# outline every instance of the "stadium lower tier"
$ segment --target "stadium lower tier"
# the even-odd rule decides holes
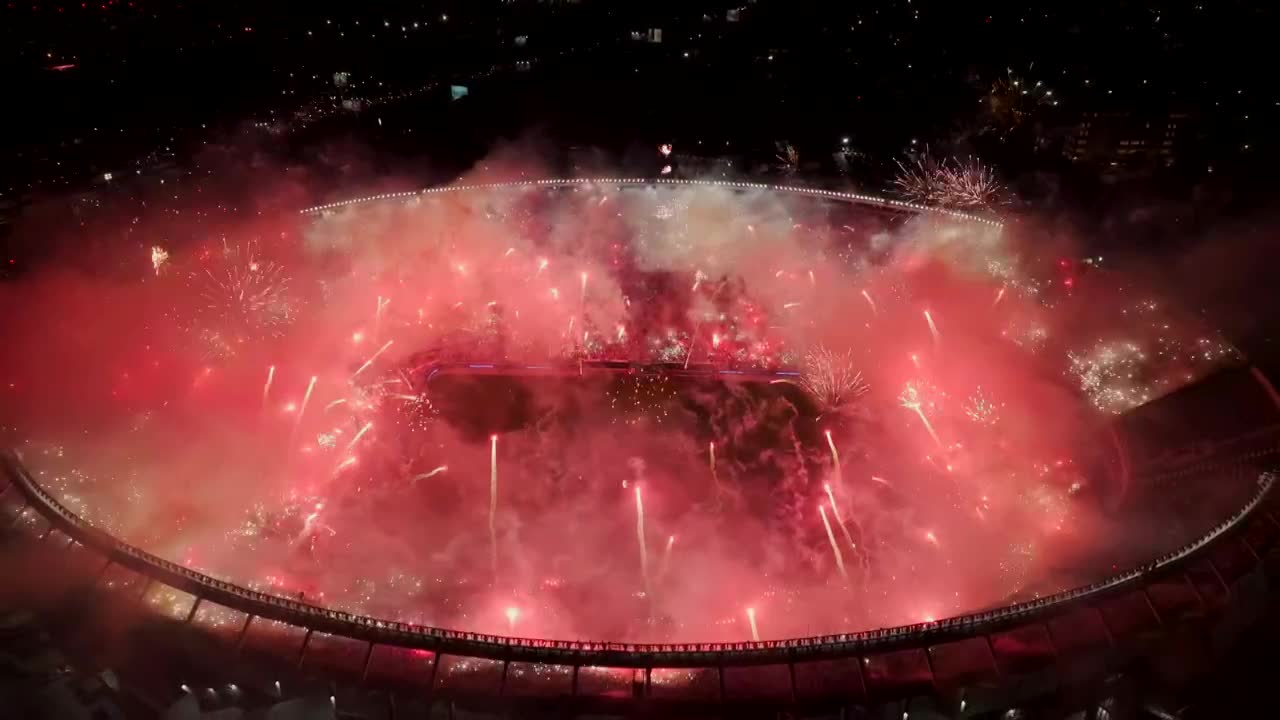
[[[37,621],[78,668],[111,668],[128,717],[195,717],[231,709],[293,713],[287,717],[526,717],[781,717],[1021,717],[1138,717],[1153,711],[1153,695],[1177,706],[1168,688],[1189,688],[1188,678],[1204,675],[1277,600],[1271,588],[1280,576],[1280,507],[1267,469],[1278,449],[1275,433],[1254,433],[1246,444],[1230,444],[1231,455],[1204,458],[1143,481],[1152,488],[1175,480],[1180,487],[1257,479],[1257,492],[1213,529],[1175,552],[1086,587],[1014,606],[931,623],[835,636],[755,643],[647,645],[526,640],[411,626],[352,616],[246,590],[173,565],[101,534],[61,506],[35,483],[15,456],[6,456],[1,502],[7,577],[30,580],[10,584],[0,600],[7,609],[35,609]]]

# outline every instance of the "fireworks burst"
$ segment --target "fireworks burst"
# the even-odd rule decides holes
[[[971,210],[992,208],[1007,203],[1004,186],[998,181],[993,171],[976,159],[968,158],[963,161],[952,158],[937,160],[926,151],[909,163],[898,161],[899,173],[895,178],[894,183],[900,193],[909,200],[918,203],[950,208]]]
[[[1086,353],[1068,353],[1073,373],[1077,376],[1081,388],[1097,408],[1106,412],[1119,413],[1149,401],[1152,392],[1139,381],[1147,357],[1139,345],[1129,340],[1099,344]]]
[[[972,421],[980,425],[992,426],[999,422],[999,407],[986,396],[980,386],[975,391],[967,400],[963,407],[965,415]]]
[[[988,127],[983,131],[991,131],[1003,136],[1007,136],[1022,125],[1042,108],[1055,106],[1059,103],[1053,91],[1041,81],[1032,82],[1016,75],[1010,67],[1005,76],[993,82],[985,100],[990,114]]]
[[[855,370],[850,352],[837,353],[821,346],[806,353],[801,375],[798,383],[818,404],[822,414],[842,412],[855,400],[869,391],[869,386],[863,379],[861,372]]]
[[[180,329],[241,361],[214,375],[207,389],[243,382],[245,408],[263,408],[246,432],[279,441],[282,473],[265,473],[246,459],[244,481],[280,474],[281,486],[244,521],[238,504],[230,527],[219,517],[192,519],[224,533],[236,545],[196,547],[183,562],[274,591],[302,591],[331,607],[466,627],[475,622],[522,633],[557,632],[579,607],[526,604],[525,576],[545,587],[585,587],[584,567],[605,567],[650,608],[642,620],[630,606],[587,630],[617,622],[627,635],[659,636],[657,618],[673,618],[678,628],[709,628],[707,611],[726,615],[726,633],[740,636],[761,608],[773,636],[805,631],[810,619],[792,599],[847,587],[851,561],[861,606],[842,613],[835,629],[891,622],[936,588],[883,580],[906,572],[947,580],[991,566],[1018,567],[1017,584],[1042,573],[1031,552],[967,539],[971,515],[1009,518],[1039,533],[1062,526],[1073,493],[1019,469],[1033,459],[1016,438],[995,438],[989,428],[1034,423],[1056,411],[1018,391],[1018,373],[1003,374],[1005,357],[1024,359],[1045,372],[1074,372],[1094,405],[1114,412],[1186,382],[1230,350],[1208,332],[1173,330],[1153,302],[1141,307],[1142,326],[1076,336],[1054,314],[1068,311],[1008,248],[981,246],[957,280],[964,310],[920,311],[929,288],[860,256],[852,240],[829,265],[818,257],[763,257],[758,266],[787,277],[786,295],[759,295],[726,249],[694,244],[716,222],[658,191],[658,217],[680,222],[648,223],[598,256],[539,256],[552,245],[521,245],[527,229],[498,245],[466,242],[465,222],[449,216],[440,235],[460,234],[420,278],[413,260],[391,264],[395,272],[333,275],[274,245],[270,251],[317,300],[294,308],[281,266],[254,260],[255,251],[234,247],[180,270],[195,254],[155,247],[145,290],[187,289]],[[463,443],[441,415],[461,385],[440,384],[437,410],[422,379],[432,364],[469,362],[486,370],[528,359],[530,376],[555,367],[545,358],[584,361],[658,361],[726,377],[724,383],[691,382],[694,373],[621,371],[604,384],[602,405],[533,413],[510,426],[476,425]],[[378,498],[376,521],[431,552],[441,578],[414,576],[402,592],[384,572],[350,550],[371,520],[365,498]],[[852,356],[820,344],[848,336],[847,318],[824,316],[825,291],[843,286],[867,328],[870,341],[856,346],[858,363],[902,391],[875,404]],[[114,497],[143,500],[130,475],[126,492],[87,493],[78,473],[52,470],[43,478],[77,510],[112,514]],[[1010,346],[960,367],[981,370],[961,377],[940,353],[940,326],[955,354],[1005,327]],[[756,388],[760,375],[731,383],[740,368],[766,368],[814,399],[804,412]],[[652,478],[625,479],[622,498],[592,488],[610,488],[622,453],[659,458]],[[663,258],[652,289],[615,267],[634,240],[635,248]],[[795,231],[794,218],[741,215],[731,226],[760,238]],[[1008,594],[993,571],[954,601],[957,612]],[[776,471],[779,499],[763,516],[744,484]],[[872,422],[883,408],[903,430],[871,438],[841,414]],[[785,549],[786,566],[760,573],[754,539]],[[699,581],[725,590],[705,603],[689,603],[681,589]],[[673,278],[697,297],[691,306],[672,305],[665,287]],[[224,401],[207,390],[188,399],[200,412],[219,413]],[[147,533],[172,526],[173,508],[159,500]],[[453,600],[484,584],[483,606]],[[607,614],[606,603],[584,594],[592,618]],[[916,415],[932,440],[892,407],[896,402]],[[1000,377],[999,402],[975,382]],[[727,553],[709,552],[707,527],[714,528]],[[1073,339],[1084,339],[1068,368],[1061,354]],[[433,223],[427,199],[406,209]],[[240,552],[298,544],[303,553]],[[314,222],[321,229],[343,228],[336,213]],[[687,564],[672,561],[677,528]],[[934,353],[921,346],[926,323],[935,341]],[[794,167],[797,157],[788,145],[778,158]],[[503,493],[496,431],[503,433]],[[147,246],[128,248],[135,266]],[[472,504],[451,513],[456,497]],[[813,412],[838,416],[814,423]]]
[[[293,322],[295,311],[294,303],[288,291],[289,279],[280,265],[275,262],[251,260],[246,263],[233,265],[220,274],[206,270],[202,296],[210,313],[226,322],[239,333],[257,333],[280,337],[284,328]]]
[[[160,246],[153,246],[151,249],[151,262],[156,276],[160,275],[161,270],[169,261],[169,252]]]
[[[777,152],[775,156],[778,170],[783,174],[788,176],[795,175],[799,170],[800,161],[798,150],[789,142],[783,141],[776,143]]]

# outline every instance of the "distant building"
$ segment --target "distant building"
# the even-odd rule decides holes
[[[1102,112],[1104,111],[1084,112],[1078,123],[1071,131],[1064,148],[1064,154],[1074,162],[1091,163],[1109,167],[1131,168],[1152,167],[1173,167],[1181,151],[1185,151],[1190,132],[1191,116],[1183,112],[1141,113],[1125,111]]]
[[[678,153],[672,156],[673,164],[680,176],[687,178],[719,179],[728,179],[742,175],[747,168],[744,159],[739,156],[715,156]]]

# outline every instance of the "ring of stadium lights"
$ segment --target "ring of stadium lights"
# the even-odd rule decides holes
[[[793,185],[778,185],[756,182],[704,180],[671,178],[610,178],[565,178],[441,186],[410,191],[383,193],[318,205],[300,210],[301,215],[314,214],[371,202],[400,199],[405,200],[428,195],[484,190],[531,189],[541,187],[554,187],[559,188],[610,185],[621,187],[643,187],[661,185],[694,186],[741,190],[763,190],[840,201],[914,213],[938,215],[1003,229],[1003,222],[971,214],[927,205],[864,194]]]
[[[112,537],[69,510],[35,481],[13,450],[0,453],[0,464],[9,483],[0,492],[16,486],[26,502],[13,523],[17,525],[31,506],[55,528],[72,540],[107,557],[107,567],[114,563],[195,597],[188,622],[205,600],[245,613],[251,619],[260,618],[380,645],[432,651],[440,654],[508,661],[522,661],[633,668],[731,666],[852,657],[870,651],[881,652],[928,647],[941,642],[959,640],[1016,627],[1021,623],[1044,619],[1068,605],[1100,599],[1140,584],[1147,576],[1171,570],[1201,556],[1212,543],[1245,521],[1269,494],[1277,476],[1269,472],[1259,474],[1256,490],[1248,502],[1205,534],[1174,551],[1100,581],[1022,603],[941,620],[865,631],[767,641],[688,643],[631,643],[518,638],[390,621],[325,608],[253,590],[203,574],[151,554]]]

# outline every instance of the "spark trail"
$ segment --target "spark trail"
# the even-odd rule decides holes
[[[316,384],[318,380],[318,376],[312,376],[310,380],[302,402],[296,414],[290,436],[290,448],[292,449],[300,426]]]
[[[390,298],[385,298],[382,296],[377,296],[374,324],[374,341],[380,339],[382,321],[384,310],[390,302]]]
[[[491,462],[490,485],[490,496],[488,518],[488,527],[490,539],[491,559],[491,566],[496,578],[498,566],[498,551],[496,529],[496,517],[498,494],[498,482],[497,449],[498,437],[495,433],[491,438]]]
[[[759,643],[760,639],[756,619],[755,609],[752,607],[748,607],[746,611],[748,618],[752,636],[752,640]]]
[[[839,454],[833,439],[831,431],[827,430],[825,435],[832,459],[833,465],[833,479],[835,480],[836,486],[842,489],[842,472]]]
[[[825,484],[824,487],[831,505],[834,517],[844,536],[850,548],[850,550],[856,552],[857,547],[840,513],[830,484]]]
[[[925,414],[924,414],[919,396],[919,392],[915,385],[908,383],[899,399],[902,406],[915,412],[930,435],[938,446],[942,448],[942,442]]]
[[[871,308],[873,314],[878,314],[877,308],[875,303],[866,289],[861,290],[861,294],[864,298]]]
[[[357,377],[375,362],[377,358],[391,346],[394,342],[394,340],[389,340],[364,362],[352,375],[351,378],[353,380]]]
[[[417,475],[411,478],[411,483],[421,480],[429,479],[441,473],[447,472],[449,466],[445,465],[441,465],[428,472]]]
[[[701,323],[701,318],[695,325],[693,334],[690,337],[689,345],[684,362],[684,369],[687,370],[692,354]]]
[[[264,385],[262,400],[263,409],[265,410],[268,402],[270,390],[273,383],[275,372],[275,366],[271,365],[269,368],[266,381]]]
[[[646,598],[652,599],[648,561],[643,501],[641,487],[636,484],[635,491],[636,513],[636,527],[643,585],[645,589]]]
[[[843,555],[838,545],[823,505],[819,504],[819,509],[829,542],[833,552],[838,569],[842,578],[847,581],[848,577],[844,562]]]
[[[710,441],[708,446],[709,452],[709,468],[714,487],[718,497],[722,489],[718,476],[714,441]]]
[[[357,433],[352,439],[346,448],[346,452],[350,453],[356,446],[360,440],[373,426],[373,422],[367,422]]]

